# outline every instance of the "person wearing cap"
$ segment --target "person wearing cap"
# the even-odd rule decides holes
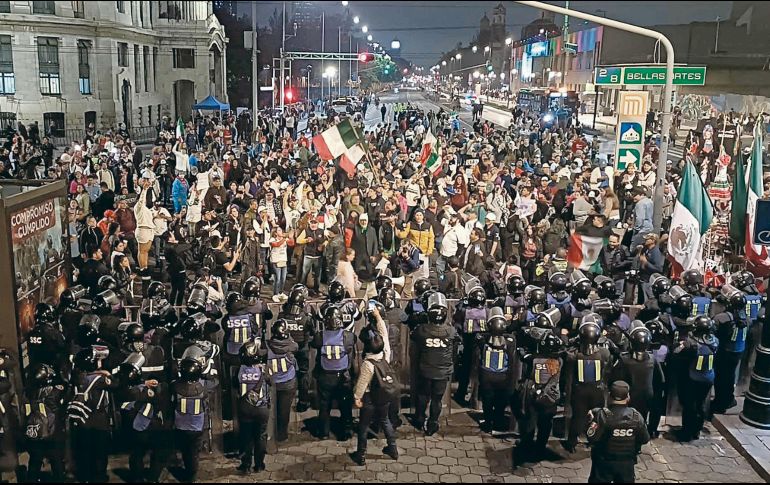
[[[644,419],[636,409],[628,406],[630,389],[626,381],[616,381],[610,387],[609,403],[607,407],[592,409],[589,413],[590,423],[586,432],[591,451],[592,465],[588,483],[633,483],[635,479],[635,465],[642,446],[650,441],[650,437]]]
[[[493,256],[498,259],[500,258],[500,230],[497,224],[497,215],[493,212],[489,212],[486,216],[484,229],[485,237],[485,249],[488,255]]]

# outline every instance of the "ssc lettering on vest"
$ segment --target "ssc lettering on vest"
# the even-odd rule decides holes
[[[302,326],[298,323],[294,321],[287,321],[287,330],[293,332],[303,331],[302,330]]]
[[[631,427],[631,429],[617,429],[613,430],[613,434],[612,432],[613,437],[629,437],[633,436],[634,431]]]
[[[31,337],[30,337],[29,341],[31,344],[35,344],[37,345],[42,344],[42,338],[39,336],[33,336]]]
[[[447,348],[448,346],[447,342],[445,340],[437,338],[429,338],[424,341],[427,348]]]
[[[228,318],[228,328],[240,328],[249,326],[249,316],[232,316]]]
[[[258,382],[260,378],[261,377],[259,373],[245,373],[241,375],[241,378],[243,382]]]

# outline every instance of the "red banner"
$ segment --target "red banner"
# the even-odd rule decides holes
[[[53,200],[49,200],[32,206],[27,207],[18,212],[12,213],[10,219],[12,238],[13,244],[18,244],[28,240],[30,236],[47,231],[55,226],[58,215]]]

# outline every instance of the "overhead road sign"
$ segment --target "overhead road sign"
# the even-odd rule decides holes
[[[595,75],[594,82],[598,85],[665,85],[666,70],[665,66],[639,65],[630,66],[599,66],[595,68]],[[675,66],[673,85],[705,86],[706,66]]]

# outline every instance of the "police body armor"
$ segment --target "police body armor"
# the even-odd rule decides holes
[[[283,318],[286,322],[286,329],[290,334],[293,340],[301,346],[306,343],[308,339],[308,335],[304,321],[301,317],[301,315],[293,315],[289,314],[285,315],[280,314],[278,318]]]
[[[713,383],[715,378],[714,365],[715,344],[712,342],[705,342],[700,340],[696,340],[697,346],[697,355],[691,364],[689,370],[689,375],[690,379],[696,382]]]
[[[594,457],[609,461],[623,461],[636,458],[637,452],[636,438],[635,433],[639,425],[635,420],[637,413],[634,409],[626,406],[613,406],[609,408],[594,410],[595,420],[602,420],[606,429],[604,436],[609,437],[600,443],[591,451]],[[598,427],[595,421],[589,428],[587,434],[590,440]]]
[[[187,397],[177,394],[176,397],[174,428],[178,430],[184,431],[203,432],[206,423],[205,396],[205,389],[201,381],[198,382],[201,384],[201,392],[191,397]]]
[[[289,382],[296,378],[296,366],[294,360],[289,358],[288,354],[275,354],[268,345],[267,350],[267,366],[268,372],[275,384],[279,384]]]
[[[510,364],[507,349],[505,337],[499,336],[493,336],[482,346],[480,358],[481,358],[481,370],[486,373],[498,374],[507,372]]]
[[[567,295],[564,299],[560,299],[556,298],[553,294],[549,293],[547,295],[547,303],[550,309],[551,308],[555,307],[563,310],[570,306],[571,302],[571,296]]]
[[[561,368],[560,359],[543,356],[536,356],[532,362],[532,374],[531,378],[537,388],[541,388],[547,384],[552,377],[559,375]]]
[[[761,295],[756,295],[746,294],[746,314],[749,318],[749,322],[753,323],[758,319],[760,310],[763,303],[763,299]]]
[[[122,403],[120,407],[121,411],[127,414],[128,418],[132,420],[132,430],[140,432],[145,431],[150,425],[156,414],[155,408],[152,402],[146,401],[128,401]],[[147,389],[144,383],[136,386],[143,395],[150,396],[154,395],[154,392]],[[148,393],[153,392],[153,395]]]
[[[242,345],[246,342],[254,337],[254,330],[252,326],[252,315],[247,313],[240,315],[228,315],[225,323],[225,327],[227,331],[226,348],[226,352],[231,355],[237,355]]]
[[[601,355],[598,351],[590,355],[586,355],[581,352],[578,352],[576,358],[576,382],[580,384],[594,384],[598,385],[602,383],[604,372],[608,369],[603,369],[603,363],[601,359]]]
[[[483,332],[486,332],[487,311],[485,307],[480,308],[470,307],[466,307],[464,317],[463,332],[467,334]]]
[[[726,314],[732,316],[729,327],[726,324],[727,329],[726,333],[722,331],[722,325],[720,325],[719,332],[719,341],[721,350],[736,353],[742,353],[746,348],[746,341],[748,333],[747,316],[741,312],[737,315],[731,312],[726,312]]]
[[[331,372],[342,372],[348,370],[349,366],[349,357],[345,348],[344,341],[344,329],[337,330],[324,330],[322,335],[321,362],[321,366],[324,371]]]
[[[705,315],[709,315],[709,311],[711,306],[712,301],[710,297],[706,296],[692,296],[692,316]]]
[[[241,365],[237,373],[238,389],[238,393],[241,403],[246,404],[254,408],[266,407],[269,403],[269,392],[262,368],[258,366]],[[240,406],[241,410],[244,411],[244,406]]]
[[[591,313],[591,308],[583,309],[579,309],[573,301],[569,306],[570,310],[570,318],[568,328],[570,336],[572,336],[577,333],[578,329],[583,318],[586,314]]]

